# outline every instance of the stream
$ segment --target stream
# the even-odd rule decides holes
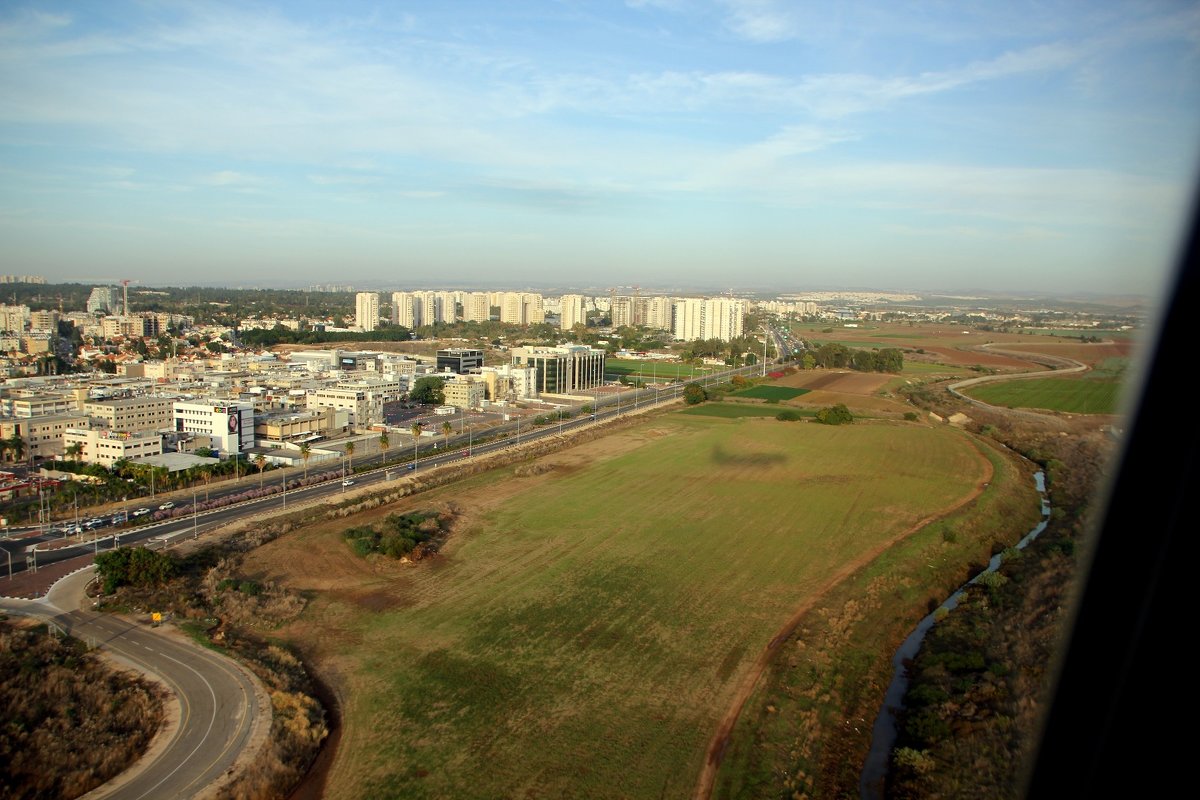
[[[909,681],[904,662],[915,658],[926,635],[935,623],[935,615],[943,608],[950,612],[957,607],[966,587],[979,581],[981,577],[996,570],[1003,561],[1004,553],[992,555],[987,567],[954,592],[936,609],[921,620],[913,631],[902,643],[893,657],[893,677],[886,692],[883,704],[873,726],[871,744],[860,778],[860,800],[882,800],[891,752],[897,737],[897,714],[902,708]],[[1039,471],[1034,474],[1035,484],[1041,498],[1042,520],[1015,545],[1016,549],[1023,549],[1045,529],[1051,509],[1046,496],[1044,473]]]

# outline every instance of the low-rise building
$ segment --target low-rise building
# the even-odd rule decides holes
[[[161,455],[162,451],[162,436],[156,433],[146,432],[129,432],[80,428],[68,428],[63,435],[64,448],[78,443],[82,448],[80,460],[87,463],[99,464],[110,469],[117,461]]]
[[[83,412],[74,414],[44,415],[22,418],[10,418],[0,419],[0,438],[9,440],[18,435],[25,443],[27,448],[22,458],[29,459],[63,458],[65,452],[64,435],[67,430],[73,428],[88,428],[89,418]]]
[[[450,371],[459,374],[468,374],[482,367],[484,362],[484,355],[483,350],[463,348],[450,348],[437,351],[437,358],[436,367],[438,372]]]
[[[169,430],[173,428],[175,398],[148,396],[86,402],[82,410],[92,419],[92,427],[126,431],[156,431]]]
[[[459,376],[444,383],[442,390],[445,404],[459,408],[468,409],[480,408],[485,397],[485,387],[483,381],[476,379],[471,376]]]
[[[604,383],[605,352],[581,344],[561,347],[527,347],[515,348],[511,351],[512,365],[534,367],[537,371],[537,391],[546,394],[564,394],[598,387]]]

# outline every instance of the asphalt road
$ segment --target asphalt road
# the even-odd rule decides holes
[[[248,744],[259,712],[254,682],[234,664],[199,647],[122,618],[77,609],[91,575],[90,569],[61,579],[44,599],[34,601],[0,600],[0,609],[49,621],[74,636],[106,650],[140,670],[155,675],[170,687],[179,701],[179,723],[167,745],[156,752],[151,763],[139,764],[96,791],[91,797],[118,800],[151,800],[194,797],[231,768]]]

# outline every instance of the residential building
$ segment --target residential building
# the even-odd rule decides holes
[[[0,305],[0,332],[23,333],[27,327],[30,317],[30,310],[28,306],[6,305]]]
[[[486,399],[494,401],[514,401],[538,397],[537,368],[532,366],[515,366],[510,363],[493,367],[482,367],[480,371],[480,379],[484,382]]]
[[[364,331],[372,331],[377,329],[379,321],[379,294],[372,292],[361,292],[356,294],[356,310],[355,323],[357,327]]]
[[[529,366],[537,369],[536,387],[538,392],[545,394],[563,394],[595,388],[604,382],[604,371],[605,351],[582,345],[560,347],[532,347],[514,348],[511,352],[513,366]]]
[[[674,325],[674,339],[682,341],[690,341],[703,338],[703,322],[704,300],[699,298],[684,298],[675,300],[673,309]]]
[[[472,292],[467,295],[464,300],[464,317],[465,321],[486,322],[490,320],[490,304],[488,294],[483,292]]]
[[[560,329],[571,331],[577,323],[586,325],[586,313],[583,295],[574,294],[562,295],[560,314]]]
[[[482,367],[484,362],[484,354],[482,350],[462,348],[450,348],[437,351],[437,359],[436,366],[438,372],[450,371],[459,374],[467,374]]]
[[[82,446],[80,461],[110,468],[117,462],[123,460],[157,456],[162,454],[162,436],[156,433],[144,432],[129,432],[80,428],[70,428],[64,431],[63,440],[64,448],[77,444]]]
[[[417,309],[413,293],[405,292],[393,292],[391,296],[392,307],[391,312],[391,320],[393,324],[412,330],[419,325],[419,313]]]
[[[209,438],[211,448],[218,451],[224,456],[240,453],[252,447],[254,443],[254,409],[251,403],[236,401],[176,401],[173,405],[175,431]]]
[[[113,314],[119,310],[119,293],[115,287],[93,287],[86,304],[87,312],[93,314]]]
[[[485,387],[484,382],[473,377],[460,375],[451,380],[445,382],[442,389],[445,404],[459,408],[468,409],[480,408],[485,397]]]
[[[30,317],[30,332],[57,333],[57,329],[60,318],[59,312],[52,310],[40,310],[31,312]]]

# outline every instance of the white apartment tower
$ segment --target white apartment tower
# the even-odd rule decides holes
[[[465,296],[463,305],[464,317],[465,321],[486,322],[490,319],[490,305],[488,293],[482,292],[472,292]]]
[[[356,326],[365,331],[373,331],[378,327],[379,319],[379,294],[371,292],[361,292],[356,294]]]
[[[571,330],[577,324],[586,324],[586,311],[583,295],[569,294],[561,297],[560,329]]]

